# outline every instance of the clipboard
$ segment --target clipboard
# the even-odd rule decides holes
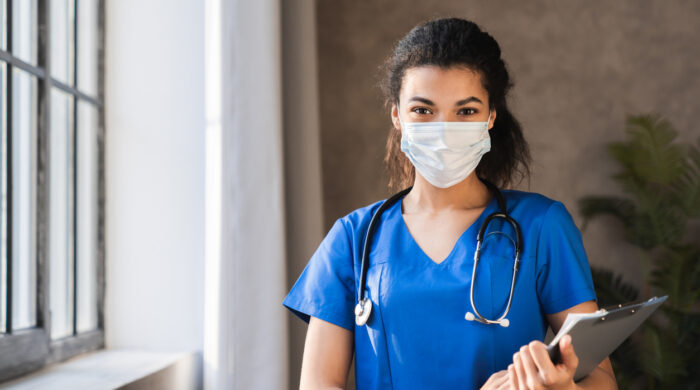
[[[559,340],[568,333],[572,336],[572,344],[579,359],[579,364],[574,377],[575,382],[581,379],[587,375],[608,356],[642,324],[669,296],[653,297],[647,300],[618,305],[611,308],[601,309],[592,313],[574,313],[568,314],[566,319],[560,330],[550,343],[548,347],[549,356],[555,364],[560,362]]]

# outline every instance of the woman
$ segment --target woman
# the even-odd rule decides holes
[[[357,389],[451,389],[455,388],[514,389],[617,388],[608,358],[578,384],[572,380],[578,360],[567,336],[560,345],[563,363],[553,365],[542,342],[549,325],[556,333],[569,313],[598,310],[590,270],[579,231],[562,203],[535,193],[495,188],[510,185],[516,173],[528,174],[529,152],[519,124],[507,108],[506,98],[511,82],[496,41],[471,21],[452,18],[431,21],[414,28],[399,42],[387,63],[384,89],[394,127],[388,138],[386,160],[393,187],[412,187],[392,198],[375,222],[370,239],[366,279],[362,278],[363,246],[370,222],[384,200],[359,209],[336,221],[282,304],[309,324],[302,367],[301,389],[344,388],[354,349]],[[478,233],[488,215],[501,209],[501,195],[508,215],[518,222],[520,232],[502,217],[491,220],[482,239],[478,268],[473,272]],[[519,265],[511,291],[518,234],[522,239],[518,256]],[[499,320],[507,310],[506,321],[487,323],[482,319]]]

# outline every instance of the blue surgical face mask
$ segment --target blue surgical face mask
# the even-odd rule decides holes
[[[491,110],[487,122],[403,122],[399,113],[402,134],[401,143],[401,149],[421,175],[431,184],[440,188],[446,188],[459,183],[475,170],[483,155],[490,150],[491,145],[488,127],[491,115]]]

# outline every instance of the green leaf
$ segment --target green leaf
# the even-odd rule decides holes
[[[687,374],[685,367],[684,357],[678,353],[676,344],[677,342],[673,335],[666,331],[648,325],[645,329],[645,350],[640,360],[645,371],[651,374],[653,378],[661,384],[663,388],[668,388],[680,382],[682,378]]]
[[[663,251],[656,259],[656,263],[651,278],[651,284],[669,296],[666,306],[670,306],[683,312],[690,313],[694,305],[700,301],[700,248],[692,245],[681,245]]]
[[[617,218],[621,222],[628,227],[630,220],[636,212],[634,203],[627,199],[615,197],[595,196],[587,196],[580,199],[578,203],[581,214],[583,217],[583,223],[582,230],[584,230],[590,220],[596,216],[605,215],[610,215]]]
[[[623,280],[621,275],[615,275],[612,271],[598,267],[591,267],[591,270],[599,307],[604,307],[637,300],[639,293],[637,288]]]
[[[697,141],[698,146],[688,145],[687,152],[687,163],[685,171],[673,184],[674,189],[677,194],[677,198],[689,217],[696,217],[700,216],[700,136]]]
[[[645,182],[667,184],[675,180],[683,174],[685,157],[682,148],[673,142],[677,136],[677,132],[672,127],[669,122],[656,115],[645,115],[628,117],[626,130],[631,139],[626,147],[627,159],[631,159],[631,168],[634,174]]]

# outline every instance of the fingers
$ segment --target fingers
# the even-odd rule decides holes
[[[499,389],[503,388],[503,384],[506,383],[507,385],[508,377],[508,373],[505,369],[495,373],[491,375],[487,381],[481,388],[483,390],[490,390]]]
[[[514,364],[510,364],[507,369],[508,373],[508,383],[511,389],[514,390],[520,390],[520,388],[518,382],[518,377],[515,369],[515,365]]]
[[[498,373],[504,373],[495,379],[493,384],[495,389],[506,389],[508,384],[508,372],[504,370]]]
[[[528,378],[537,378],[538,376],[537,367],[536,369],[535,364],[529,350],[529,346],[523,346],[520,351],[521,363]],[[529,380],[526,382],[530,382],[533,380]],[[527,383],[531,386],[532,388],[531,383]]]
[[[562,363],[566,366],[568,371],[575,372],[579,362],[578,358],[575,352],[572,344],[570,335],[566,335],[560,340],[559,345],[560,349],[562,358]]]
[[[513,363],[515,367],[515,373],[517,377],[518,389],[528,389],[526,381],[527,375],[522,361],[521,352],[516,352],[513,357]]]
[[[521,364],[526,374],[526,378],[523,380],[526,384],[528,389],[538,389],[542,387],[542,382],[537,368],[535,364],[530,350],[529,345],[524,345],[526,346],[521,347],[519,355],[520,356]]]
[[[513,363],[508,368],[508,384],[511,388],[516,390],[535,389],[542,389],[546,387],[573,384],[573,376],[578,365],[578,358],[573,349],[570,336],[565,336],[560,343],[563,364],[555,366],[550,359],[545,345],[539,341],[534,341],[520,348],[520,350],[513,355]]]
[[[492,374],[484,384],[485,385],[482,385],[481,389],[488,389],[493,383],[498,374],[499,373],[494,373],[496,374]]]
[[[503,376],[502,381],[503,382],[498,383],[496,389],[499,390],[512,390],[512,388],[509,383],[507,371],[506,370],[506,374]]]
[[[548,385],[552,384],[555,379],[556,369],[550,358],[545,345],[539,341],[532,341],[529,345],[530,354],[536,366],[543,384]]]

